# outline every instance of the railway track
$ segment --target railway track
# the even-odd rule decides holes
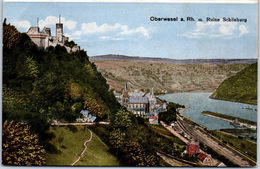
[[[199,141],[209,147],[213,149],[214,151],[228,159],[233,163],[241,167],[252,167],[252,165],[239,154],[228,149],[218,144],[218,142],[217,142],[207,135],[194,128],[182,118],[178,117],[177,122],[178,126],[186,133],[194,139]]]

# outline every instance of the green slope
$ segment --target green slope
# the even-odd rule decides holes
[[[21,33],[13,26],[4,22],[3,27],[3,107],[3,120],[7,120],[24,121],[28,122],[34,132],[39,135],[40,142],[48,152],[49,151],[48,142],[51,135],[47,132],[49,128],[49,123],[54,119],[61,121],[73,122],[77,118],[81,116],[80,111],[83,109],[88,109],[92,115],[97,116],[97,120],[105,120],[109,121],[111,117],[120,107],[113,93],[109,88],[104,77],[97,70],[96,66],[90,62],[86,51],[82,50],[74,52],[68,53],[63,46],[50,47],[45,50],[39,50],[26,33]]]
[[[74,122],[77,118],[81,116],[80,111],[83,109],[88,109],[92,115],[97,116],[97,120],[110,120],[114,113],[116,113],[120,106],[115,97],[112,90],[110,90],[106,80],[98,70],[94,64],[90,62],[86,51],[84,50],[68,53],[63,46],[49,47],[44,50],[40,50],[31,40],[29,36],[25,33],[20,33],[14,26],[7,24],[5,19],[3,26],[3,100],[2,104],[3,120],[25,122],[30,126],[32,131],[38,135],[39,139],[39,144],[49,153],[57,149],[62,153],[60,154],[49,154],[48,161],[49,165],[69,165],[79,154],[83,149],[83,142],[88,136],[88,130],[82,132],[80,127],[77,127],[77,131],[73,132],[65,128],[59,128],[50,127],[50,122],[55,119],[64,122]],[[95,161],[96,157],[92,158],[91,165],[118,165],[117,160],[111,156],[110,161]],[[102,158],[105,156],[109,156],[108,149],[95,135],[97,146],[104,148],[95,156]]]
[[[257,104],[257,63],[255,63],[245,68],[245,69],[239,72],[235,75],[227,79],[223,82],[220,85],[211,96],[211,98],[225,100],[237,102],[252,104]]]
[[[55,126],[57,127],[51,127],[50,131],[54,132],[56,137],[51,140],[51,143],[57,148],[57,152],[49,153],[47,155],[47,165],[65,165],[65,166],[69,165],[75,161],[84,149],[83,143],[90,138],[90,133],[87,127],[81,126],[77,126],[70,129],[67,127],[61,127]],[[88,143],[88,148],[81,160],[76,163],[75,166],[119,166],[119,163],[116,157],[109,153],[109,149],[107,145],[103,142],[101,140],[98,136],[93,133],[92,141]]]

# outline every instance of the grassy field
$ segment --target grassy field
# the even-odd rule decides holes
[[[222,132],[215,130],[210,132],[214,135],[224,142],[225,142],[234,147],[242,152],[246,154],[255,160],[256,160],[257,150],[257,144],[249,141],[245,139],[239,138],[235,136],[229,135],[231,134],[226,134]]]
[[[92,141],[88,143],[88,148],[86,153],[82,159],[75,165],[78,166],[83,166],[87,164],[87,166],[119,166],[119,163],[115,157],[109,153],[109,147],[103,142],[101,140],[98,136],[93,133],[94,134],[93,137]]]
[[[58,126],[50,128],[51,132],[55,133],[55,138],[51,140],[51,143],[58,149],[59,153],[47,153],[47,165],[69,165],[76,160],[84,148],[83,143],[90,137],[90,133],[87,127],[83,126],[77,126],[71,129],[65,126]],[[109,149],[107,145],[100,140],[100,138],[93,133],[92,141],[88,143],[88,148],[86,152],[80,161],[75,165],[88,166],[119,166],[119,162],[113,155],[109,153]]]

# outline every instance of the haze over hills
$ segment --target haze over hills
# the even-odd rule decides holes
[[[107,54],[109,55],[104,55],[94,56],[90,57],[90,61],[94,62],[99,61],[129,61],[148,62],[156,62],[165,63],[184,64],[201,64],[205,63],[218,64],[251,64],[256,62],[258,60],[256,59],[179,59],[161,58],[147,57],[133,56],[119,55],[111,54]]]
[[[159,58],[133,57],[118,55],[105,55],[101,56],[90,57],[90,60],[95,63],[98,69],[106,79],[111,88],[121,91],[126,81],[131,90],[144,90],[154,88],[155,92],[160,93],[167,91],[168,92],[199,91],[207,91],[212,92],[226,79],[232,76],[250,64],[256,62],[256,59],[200,59],[178,60]]]

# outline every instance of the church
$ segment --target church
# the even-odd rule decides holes
[[[144,117],[150,112],[152,112],[152,107],[153,109],[155,102],[156,104],[156,97],[155,99],[153,92],[153,88],[151,94],[148,95],[150,96],[142,95],[144,94],[140,93],[141,94],[135,93],[135,95],[129,95],[128,89],[126,83],[123,92],[123,105],[130,111],[137,116]]]

